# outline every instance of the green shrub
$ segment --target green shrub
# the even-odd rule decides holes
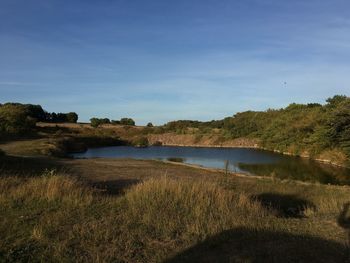
[[[0,106],[0,134],[5,134],[14,135],[23,134],[31,130],[35,127],[36,123],[36,119],[30,116],[25,106],[20,104],[14,104],[8,103]]]
[[[137,139],[134,144],[136,145],[134,146],[141,147],[145,147],[149,146],[149,142],[147,138],[148,137],[141,137]]]
[[[107,118],[98,118],[94,117],[90,119],[91,126],[95,128],[96,128],[101,125],[104,124],[109,124],[110,122],[111,121]]]
[[[74,123],[76,123],[78,120],[78,115],[74,112],[69,112],[68,114],[67,112],[66,119],[67,117],[67,122]]]
[[[121,118],[120,123],[120,124],[124,125],[135,126],[135,121],[133,119],[129,118]]]

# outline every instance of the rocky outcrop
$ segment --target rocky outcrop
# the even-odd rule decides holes
[[[166,133],[164,134],[152,134],[148,135],[148,139],[150,144],[155,145],[159,144],[169,146],[183,146],[206,147],[230,147],[253,148],[259,148],[258,140],[247,138],[242,138],[227,140],[223,140],[223,138],[219,136],[215,135],[210,135],[212,136],[206,135],[201,136],[190,134],[182,134]]]

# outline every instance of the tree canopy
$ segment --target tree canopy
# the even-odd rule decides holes
[[[227,138],[232,138],[247,137],[260,139],[263,147],[276,150],[292,152],[296,154],[306,150],[310,153],[318,153],[324,149],[341,148],[350,158],[350,98],[343,95],[337,95],[326,100],[327,103],[323,105],[317,103],[301,104],[293,103],[282,109],[269,109],[265,111],[250,111],[240,112],[231,117],[228,117],[221,120],[205,122],[188,120],[172,121],[163,126],[166,131],[178,131],[185,130],[189,128],[198,128],[199,132],[204,131],[210,132],[215,128],[222,128],[222,134]]]
[[[74,123],[78,121],[78,116],[75,112],[65,113],[50,113],[46,111],[39,105],[28,104],[14,103],[7,103],[3,104],[0,104],[0,135],[16,135],[25,133],[31,131],[35,126],[37,122],[70,122]]]

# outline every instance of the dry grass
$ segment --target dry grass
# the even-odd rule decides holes
[[[159,262],[172,258],[171,261],[206,261],[224,261],[233,256],[240,262],[250,258],[253,262],[262,253],[259,249],[250,251],[262,234],[270,239],[264,242],[264,250],[271,251],[267,258],[282,256],[288,258],[284,251],[293,249],[295,258],[307,260],[318,250],[317,258],[331,259],[336,262],[344,252],[345,233],[335,223],[342,202],[348,198],[349,192],[348,188],[305,185],[296,191],[296,184],[261,180],[244,180],[233,178],[206,180],[185,177],[176,179],[163,176],[149,179],[126,190],[125,194],[114,196],[105,195],[69,175],[47,172],[40,176],[25,178],[13,176],[0,178],[0,236],[0,261],[90,262]],[[309,203],[302,207],[303,218],[286,218],[275,212],[280,208],[273,205],[273,198],[269,206],[256,196],[275,190],[274,194],[285,195],[292,193],[309,199]],[[224,247],[225,240],[232,243],[232,250],[235,254],[215,250]],[[287,204],[291,206],[300,199],[289,198]],[[326,250],[324,245],[333,249]],[[304,240],[309,240],[306,246]],[[205,254],[207,258],[199,257]]]
[[[149,231],[157,237],[179,237],[184,239],[195,236],[198,238],[206,238],[208,235],[222,231],[235,225],[248,221],[250,217],[257,218],[264,218],[267,214],[260,204],[251,200],[243,194],[236,194],[231,191],[225,190],[213,183],[203,182],[195,182],[163,178],[161,179],[151,179],[134,187],[126,193],[124,198],[127,206],[127,215],[128,221],[132,224],[136,222],[150,227]]]
[[[22,140],[14,141],[6,143],[0,145],[0,148],[8,154],[17,155],[27,156],[46,155],[49,151],[57,149],[53,141],[49,139],[45,138],[46,139],[38,139]]]
[[[69,203],[73,202],[74,205],[86,204],[90,204],[93,198],[91,189],[84,187],[77,179],[62,175],[56,175],[54,171],[48,171],[40,176],[31,178],[15,177],[9,177],[1,178],[0,183],[0,187],[2,191],[0,194],[0,203],[3,204],[7,202],[16,202],[19,200],[29,202],[37,200],[51,202],[56,201],[64,203]]]

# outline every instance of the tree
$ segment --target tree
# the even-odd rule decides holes
[[[329,133],[331,141],[338,145],[346,151],[350,157],[350,100],[349,98],[338,103],[336,108],[332,111],[330,119],[328,124],[329,126]]]
[[[100,125],[105,124],[109,124],[110,122],[111,121],[107,118],[98,118],[94,117],[90,119],[91,126],[96,128],[97,127]]]
[[[57,122],[57,114],[54,112],[53,111],[50,115],[50,119],[49,117],[50,122]]]
[[[147,125],[147,127],[153,127],[153,125],[150,121]]]
[[[327,99],[326,102],[329,104],[326,104],[330,107],[335,107],[342,102],[348,99],[345,95],[336,95],[332,97]]]
[[[26,108],[28,116],[32,117],[33,118],[37,120],[35,121],[45,122],[47,119],[47,114],[40,105],[36,105],[28,104],[23,106]]]
[[[137,139],[134,144],[135,144],[136,147],[145,147],[149,146],[149,142],[147,138],[148,137],[141,137]]]
[[[91,126],[95,128],[97,128],[101,123],[100,119],[94,117],[90,119]]]
[[[135,125],[135,121],[133,119],[129,118],[121,118],[120,123],[123,125],[128,125],[133,126]]]
[[[104,124],[109,124],[110,123],[110,119],[106,118],[102,118],[104,119],[101,119],[101,123]]]
[[[74,112],[70,112],[66,114],[66,116],[67,122],[74,123],[76,123],[78,119],[78,115]]]
[[[63,113],[57,113],[57,122],[67,122],[67,115]]]
[[[120,120],[111,120],[111,123],[115,125],[118,124],[120,124]]]
[[[20,104],[13,104],[9,103],[1,106],[0,109],[0,133],[3,134],[15,135],[22,134],[29,131],[34,128],[36,123],[36,119],[28,115],[28,111],[24,105]]]

